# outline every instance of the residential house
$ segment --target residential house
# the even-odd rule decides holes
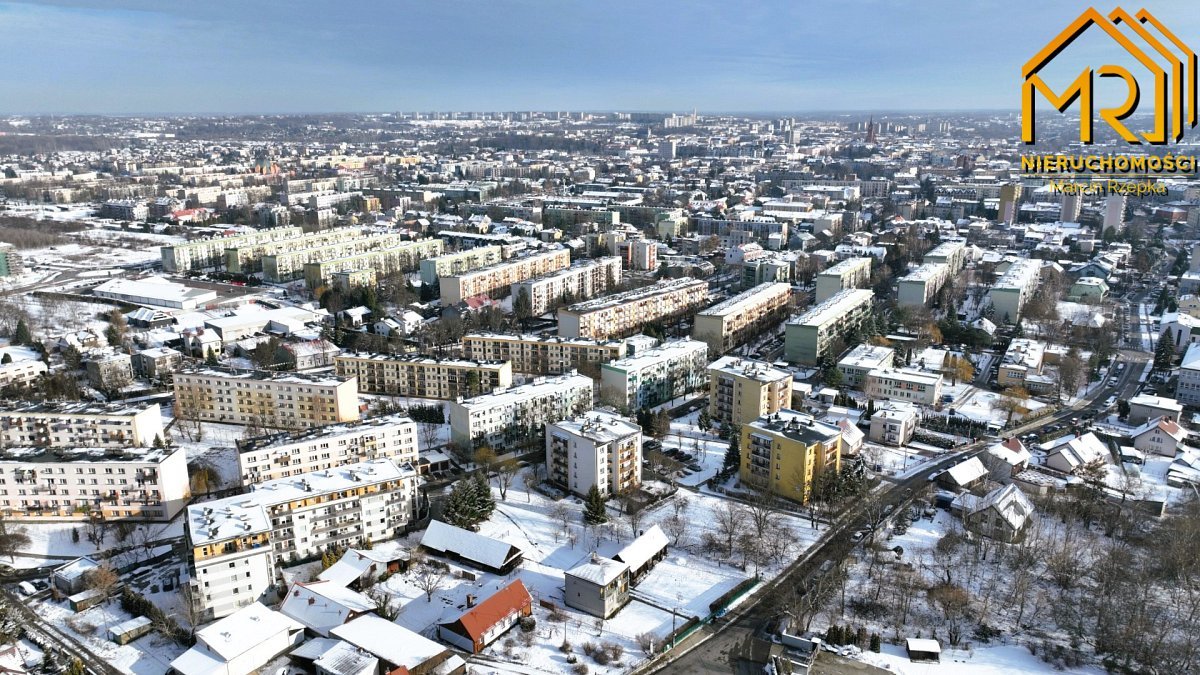
[[[1026,495],[1013,483],[995,489],[981,498],[972,499],[970,505],[964,505],[962,517],[964,526],[968,530],[990,538],[1010,543],[1020,541],[1034,514],[1034,507]]]
[[[988,475],[987,469],[978,457],[972,457],[947,469],[938,476],[938,484],[948,489],[959,490],[967,490],[983,482]]]
[[[1165,415],[1154,419],[1151,419],[1130,432],[1134,448],[1144,453],[1148,452],[1167,457],[1174,457],[1181,443],[1187,438],[1188,432],[1170,417]]]
[[[1107,463],[1111,455],[1106,445],[1091,432],[1077,437],[1067,436],[1042,445],[1047,454],[1044,464],[1050,468],[1065,473],[1074,474],[1087,467]]]
[[[1140,394],[1129,399],[1130,409],[1127,422],[1132,425],[1140,425],[1152,419],[1164,416],[1170,417],[1173,421],[1179,422],[1182,412],[1182,406],[1175,399],[1145,394]]]
[[[532,597],[520,579],[510,583],[461,615],[458,619],[438,625],[438,638],[470,653],[479,653],[519,622],[520,618],[532,615]],[[468,596],[468,608],[472,601],[472,596]]]
[[[313,634],[328,638],[330,630],[347,622],[363,614],[375,612],[376,607],[373,601],[365,595],[330,581],[319,581],[304,583],[300,582],[294,583],[281,604],[279,611],[303,625]]]
[[[567,605],[601,618],[609,618],[618,612],[630,599],[630,566],[626,563],[603,557],[593,553],[587,561],[565,572],[565,583],[564,600]]]
[[[1012,437],[990,446],[981,458],[991,471],[993,477],[1010,477],[1019,473],[1028,467],[1031,457],[1031,453],[1018,438]]]
[[[366,614],[330,630],[333,636],[379,658],[379,672],[388,675],[461,675],[466,672],[466,663],[447,648],[397,624],[373,614]]]
[[[666,554],[669,539],[657,524],[644,532],[615,555],[612,559],[629,565],[631,582],[635,584],[651,570]]]
[[[259,603],[255,602],[244,606],[236,612],[197,631],[195,645],[169,664],[177,675],[249,675],[258,671],[279,655],[302,642],[304,638],[304,626],[294,620]]]
[[[437,520],[432,520],[421,539],[421,548],[442,557],[458,562],[464,562],[493,573],[503,575],[509,573],[521,563],[523,556],[521,549],[506,542],[475,533]]]

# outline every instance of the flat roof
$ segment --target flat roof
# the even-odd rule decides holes
[[[590,391],[593,386],[593,380],[586,376],[580,375],[574,371],[569,374],[553,377],[535,378],[532,383],[508,388],[499,388],[495,391],[462,401],[458,403],[468,410],[479,409],[511,404],[533,398],[555,394],[566,388],[586,388]]]
[[[735,313],[758,303],[765,297],[780,294],[790,294],[791,290],[790,284],[779,282],[767,282],[756,286],[703,311],[699,312],[697,316],[718,316]]]
[[[18,447],[5,447],[0,450],[0,462],[24,462],[43,463],[66,462],[92,462],[96,463],[115,462],[127,462],[160,463],[179,451],[178,447],[156,448],[125,447],[121,448],[83,447],[75,448]]]
[[[944,274],[948,267],[945,263],[924,263],[910,272],[899,280],[900,282],[909,281],[918,281],[922,282],[927,281],[939,275]]]
[[[872,345],[864,343],[856,346],[836,364],[840,366],[875,369],[890,358],[894,358],[895,351],[890,347]]]
[[[616,360],[603,364],[602,368],[626,372],[633,371],[653,366],[663,362],[686,357],[700,353],[707,355],[707,343],[687,338],[665,342],[659,346],[643,351],[639,351],[633,356]]]
[[[791,373],[775,367],[768,363],[742,357],[728,355],[722,357],[708,366],[709,370],[732,374],[763,382],[772,382],[791,377]]]
[[[243,453],[276,447],[281,447],[323,438],[333,438],[378,430],[385,427],[399,427],[416,423],[404,413],[380,417],[367,418],[351,423],[339,423],[299,430],[279,432],[236,441],[238,451]]]
[[[665,293],[697,287],[702,287],[707,291],[708,285],[706,281],[689,277],[682,277],[677,279],[663,280],[649,286],[574,304],[567,307],[565,311],[577,313],[594,311],[605,308],[633,302]]]
[[[430,365],[441,365],[451,367],[501,369],[509,361],[497,360],[483,360],[444,358],[411,354],[356,353],[341,353],[335,358],[342,359],[351,359],[369,361],[407,363]]]
[[[779,434],[806,444],[828,441],[840,435],[840,428],[818,421],[811,415],[788,409],[783,409],[779,411],[757,419],[749,423],[751,429]]]
[[[280,373],[267,371],[249,370],[242,370],[217,366],[207,366],[177,371],[176,375],[208,376],[226,379],[238,379],[267,381],[277,383],[286,383],[307,384],[323,386],[336,386],[344,383],[354,378],[329,375],[322,375],[298,373]]]
[[[548,425],[568,433],[600,443],[606,443],[626,438],[641,433],[641,428],[629,420],[613,412],[602,410],[592,410],[579,415]]]
[[[836,318],[851,308],[870,301],[874,295],[873,291],[866,289],[845,289],[819,304],[810,308],[803,313],[789,320],[787,325],[801,325],[820,326]]]

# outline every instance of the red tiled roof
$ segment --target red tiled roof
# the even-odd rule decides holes
[[[478,641],[486,631],[514,611],[518,611],[532,603],[532,598],[521,580],[516,580],[498,591],[475,607],[465,613],[456,621],[473,641]]]

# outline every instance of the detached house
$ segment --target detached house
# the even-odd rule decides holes
[[[1031,453],[1018,438],[1012,437],[990,446],[982,457],[985,464],[997,474],[1001,467],[1007,467],[1009,476],[1016,475],[1028,467],[1031,457]]]
[[[362,614],[373,613],[376,607],[371,599],[353,590],[329,581],[318,581],[309,583],[294,583],[279,609],[282,614],[298,622],[314,634],[323,637],[328,637],[330,630],[347,622]]]
[[[1169,416],[1163,416],[1150,420],[1130,432],[1134,448],[1144,453],[1152,453],[1168,457],[1175,457],[1177,450],[1182,442],[1187,438],[1188,432]]]
[[[630,566],[626,563],[603,557],[593,553],[587,561],[565,572],[565,582],[564,601],[569,606],[601,618],[609,618],[618,612],[630,599]]]
[[[504,575],[509,573],[521,563],[523,556],[521,549],[506,542],[475,533],[437,520],[432,520],[426,530],[421,541],[421,547],[430,552],[453,561],[470,564],[495,574]]]
[[[532,598],[522,581],[516,580],[501,589],[476,606],[468,610],[454,621],[438,625],[438,638],[470,653],[479,653],[515,625],[521,618],[532,614]],[[470,595],[467,603],[471,603]]]
[[[1044,447],[1047,453],[1045,466],[1064,473],[1073,474],[1088,466],[1107,463],[1110,456],[1107,446],[1091,432],[1082,436],[1074,437],[1067,436],[1051,442]]]
[[[1025,529],[1031,521],[1034,509],[1031,502],[1017,486],[1011,484],[996,489],[981,498],[974,498],[963,504],[962,518],[964,526],[969,530],[990,538],[1010,543],[1018,541],[1023,537]]]
[[[631,579],[634,584],[648,573],[666,554],[668,543],[668,538],[658,525],[654,525],[638,537],[614,556],[614,560],[628,564],[630,568]]]

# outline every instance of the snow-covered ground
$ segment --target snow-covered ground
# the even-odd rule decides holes
[[[982,390],[977,390],[954,408],[958,415],[981,422],[996,422],[1003,425],[1008,418],[1008,413],[999,407],[1000,393]],[[1024,415],[1013,415],[1014,422],[1035,413],[1045,407],[1047,404],[1032,398],[1025,401],[1023,405],[1029,412]]]
[[[593,552],[610,557],[633,539],[626,520],[610,508],[611,524],[589,530],[582,526],[581,507],[573,497],[560,501],[570,509],[566,528],[553,514],[555,502],[525,488],[519,479],[491,518],[480,526],[480,533],[517,545],[524,551],[524,563],[507,578],[485,573],[473,582],[451,574],[429,602],[407,575],[394,575],[382,586],[404,604],[397,623],[429,636],[439,622],[453,620],[465,611],[467,593],[483,599],[515,578],[521,579],[534,597],[535,634],[529,646],[521,644],[520,631],[516,629],[484,652],[487,657],[521,663],[523,672],[561,673],[567,670],[566,655],[558,649],[566,637],[580,660],[596,667],[580,650],[584,642],[620,644],[624,651],[621,668],[610,667],[609,672],[620,672],[643,657],[637,637],[647,632],[660,639],[689,618],[707,616],[711,602],[755,572],[740,569],[740,560],[721,561],[701,548],[701,536],[717,520],[714,511],[726,503],[720,497],[684,491],[646,510],[640,529],[662,523],[674,514],[677,502],[686,501],[682,515],[689,525],[678,541],[669,546],[667,556],[633,590],[632,601],[606,622],[566,607],[563,601],[564,571],[585,562]],[[791,515],[777,514],[778,528],[770,535],[784,546],[784,553],[763,567],[764,577],[776,575],[820,535],[804,521]],[[565,620],[550,621],[551,611],[539,605],[544,600],[557,606]],[[415,532],[404,545],[415,548],[421,534]],[[377,547],[396,545],[390,541]]]
[[[133,617],[121,609],[118,600],[114,598],[106,604],[97,605],[77,614],[72,612],[66,601],[56,602],[49,599],[33,603],[31,607],[41,617],[72,637],[111,666],[122,672],[137,675],[161,675],[168,670],[170,662],[184,652],[185,648],[154,631],[126,645],[117,645],[107,637],[108,628]]]
[[[693,462],[701,465],[702,469],[691,473],[685,473],[676,480],[679,484],[687,486],[698,486],[714,476],[722,467],[729,442],[719,438],[714,434],[707,434],[701,431],[697,425],[699,415],[699,411],[694,411],[683,417],[671,421],[671,433],[662,439],[663,449],[678,449],[693,456]]]
[[[866,652],[857,657],[863,661],[901,675],[1012,675],[1018,673],[1025,675],[1060,673],[1093,675],[1103,673],[1102,669],[1095,667],[1067,669],[1058,669],[1048,663],[1042,661],[1022,646],[1010,645],[989,646],[967,650],[943,649],[939,663],[915,663],[909,660],[903,645],[883,644],[881,653]]]

